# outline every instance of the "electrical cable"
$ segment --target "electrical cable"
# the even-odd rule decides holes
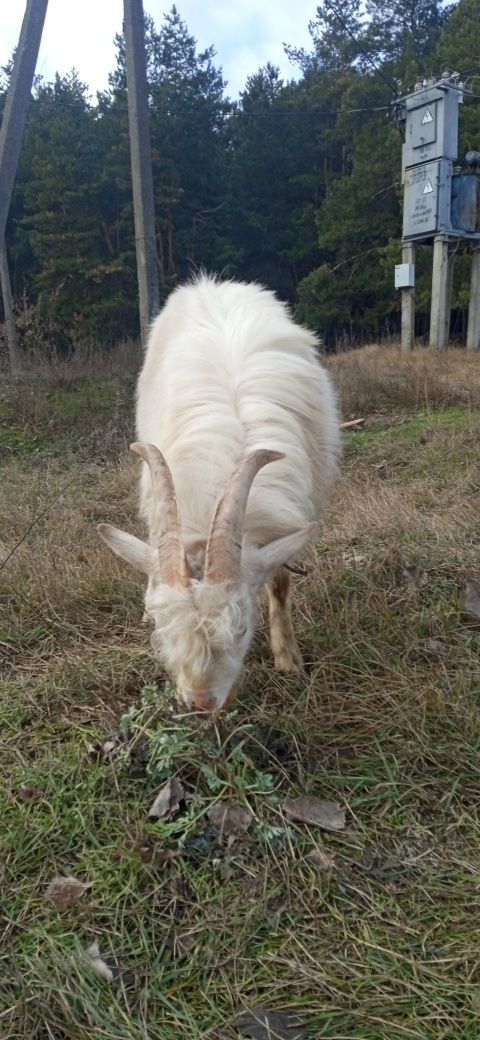
[[[392,82],[387,78],[383,72],[377,65],[373,59],[358,41],[354,34],[350,29],[345,21],[335,8],[331,0],[323,0],[325,8],[330,8],[332,13],[344,30],[354,42],[358,50],[366,59],[370,63],[374,70],[383,80],[395,96],[398,97],[398,92]]]

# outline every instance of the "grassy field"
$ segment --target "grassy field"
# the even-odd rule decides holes
[[[453,350],[438,358],[423,350],[405,359],[392,348],[371,347],[330,361],[346,417],[366,419],[358,431],[346,433],[343,472],[322,537],[309,558],[309,578],[296,578],[295,620],[306,662],[306,676],[292,680],[274,674],[263,619],[235,709],[215,724],[178,715],[169,688],[150,655],[148,633],[142,623],[142,581],[102,547],[94,529],[100,519],[135,529],[135,461],[126,450],[132,435],[132,378],[105,372],[92,381],[67,368],[0,389],[0,559],[26,536],[0,572],[0,872],[0,1037],[4,1040],[229,1040],[242,1035],[261,1040],[306,1037],[356,1040],[478,1040],[480,1033],[480,967],[477,906],[480,893],[479,629],[464,611],[465,586],[480,579],[479,535],[480,372],[477,359]],[[303,793],[331,800],[346,810],[346,826],[336,832],[288,819],[282,804]],[[249,830],[225,839],[208,815],[219,799],[248,810]],[[176,777],[186,792],[169,820],[149,821],[149,809],[161,785]],[[63,910],[47,897],[48,884],[56,876],[71,875],[89,887]],[[237,1016],[261,1005],[273,1013],[268,1027]],[[105,967],[86,952],[96,942]]]

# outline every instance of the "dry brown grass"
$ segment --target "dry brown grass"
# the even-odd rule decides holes
[[[477,355],[458,349],[451,349],[441,353],[434,352],[426,348],[418,348],[410,354],[403,354],[397,345],[371,345],[363,348],[329,357],[327,363],[339,390],[341,404],[345,417],[362,415],[377,410],[383,406],[391,407],[436,409],[457,404],[478,406],[480,402],[480,369]]]
[[[34,380],[46,382],[53,386],[69,386],[78,381],[97,381],[107,379],[128,377],[139,370],[141,361],[142,349],[138,341],[127,340],[108,350],[100,350],[97,345],[80,343],[68,354],[61,354],[54,350],[50,352],[44,350],[31,350],[21,358],[20,384]],[[5,376],[8,372],[8,359],[6,353],[0,356],[0,372]]]
[[[237,707],[219,726],[196,729],[172,713],[141,622],[142,581],[96,543],[95,522],[106,518],[135,530],[135,463],[126,450],[131,412],[120,421],[108,452],[102,437],[115,409],[116,387],[95,386],[88,407],[74,388],[15,411],[17,388],[3,393],[6,453],[1,457],[0,538],[8,551],[49,501],[53,504],[0,574],[0,745],[3,779],[1,813],[0,1036],[6,1040],[201,1040],[239,1037],[231,1022],[239,1004],[295,1008],[314,1040],[477,1040],[480,987],[475,915],[480,857],[478,798],[478,631],[462,613],[466,578],[478,578],[478,452],[480,413],[457,396],[461,381],[479,391],[473,360],[453,351],[440,360],[421,353],[414,359],[369,348],[331,361],[347,409],[369,415],[365,429],[346,435],[344,471],[322,537],[311,556],[310,578],[296,581],[295,616],[306,665],[305,677],[289,680],[274,674],[262,618]],[[337,835],[285,823],[280,801],[306,791],[338,801],[347,809],[347,829]],[[205,810],[221,795],[250,808],[256,819],[249,839],[230,850],[211,844]],[[173,823],[149,823],[146,812],[160,783],[171,771],[179,775],[194,797]],[[86,745],[115,729],[128,706],[139,710],[132,723],[136,753],[93,762]],[[75,908],[60,913],[45,903],[45,885],[55,873],[72,873],[93,886]],[[87,971],[81,950],[94,939],[127,973],[110,986]],[[314,844],[335,857],[330,871],[319,872],[307,858]],[[176,961],[171,947],[179,935],[192,944],[186,956]],[[408,562],[426,571],[419,587],[404,573]],[[18,791],[26,782],[39,792],[30,803],[23,802]],[[138,851],[155,845],[159,862]]]

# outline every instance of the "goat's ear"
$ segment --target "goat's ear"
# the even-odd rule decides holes
[[[317,530],[316,522],[310,524],[305,528],[271,543],[259,550],[257,566],[262,573],[263,580],[267,580],[269,576],[286,563],[294,561],[314,537]]]
[[[97,526],[97,531],[102,539],[117,556],[149,576],[151,575],[158,560],[155,550],[149,545],[133,535],[120,530],[109,524],[102,523]]]

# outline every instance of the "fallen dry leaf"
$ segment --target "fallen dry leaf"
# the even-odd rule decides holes
[[[234,875],[235,870],[234,867],[234,863],[228,854],[225,858],[221,859],[218,858],[213,861],[213,865],[218,871],[218,873],[222,881],[229,882]],[[235,842],[235,838],[230,837],[228,840],[230,846]]]
[[[71,876],[56,876],[49,884],[46,891],[46,898],[50,900],[57,909],[64,910],[76,903],[91,886],[91,884],[85,884]]]
[[[342,559],[345,563],[362,564],[367,561],[367,557],[365,554],[357,553],[353,551],[347,551],[342,553]]]
[[[403,567],[403,575],[406,579],[409,582],[419,589],[425,586],[428,581],[428,577],[427,573],[423,568],[411,563],[405,563]]]
[[[169,944],[174,960],[179,961],[185,957],[195,945],[197,938],[196,934],[191,932],[186,932],[186,933],[174,935]]]
[[[247,831],[252,822],[252,816],[249,811],[238,806],[224,801],[219,801],[207,813],[208,817],[212,823],[220,833],[220,837],[228,837],[230,844]]]
[[[148,863],[155,867],[162,866],[176,862],[178,857],[176,853],[171,849],[162,847],[154,842],[149,836],[137,839],[134,845],[134,850],[138,856],[143,862]]]
[[[326,871],[331,869],[334,864],[336,854],[328,852],[317,847],[315,847],[307,854],[307,860],[314,864],[318,869]]]
[[[464,608],[466,613],[471,617],[480,620],[480,587],[478,583],[473,581],[469,581],[466,586]]]
[[[99,947],[97,942],[93,942],[85,951],[85,955],[92,970],[101,978],[108,982],[112,982],[118,973],[119,972],[113,970],[100,955]]]
[[[100,740],[93,743],[87,743],[86,748],[87,753],[92,762],[96,762],[103,761],[108,758],[120,747],[122,742],[118,739],[112,737],[102,742]]]
[[[159,792],[148,814],[150,819],[161,819],[170,820],[179,809],[181,801],[185,799],[185,794],[183,786],[178,779],[174,778],[169,780]]]
[[[26,784],[26,783],[20,785],[17,792],[20,799],[25,802],[29,802],[34,801],[38,798],[40,793],[38,789],[34,785]]]
[[[439,655],[440,656],[445,656],[448,650],[446,644],[440,640],[433,638],[426,639],[424,644],[424,648],[427,652]]]
[[[345,829],[345,812],[338,803],[320,799],[314,796],[302,795],[295,799],[284,802],[282,807],[287,816],[298,821],[319,826],[326,830],[339,831]]]
[[[109,739],[104,742],[101,749],[102,751],[103,757],[108,757],[119,745],[118,741],[114,739]]]
[[[244,1037],[250,1040],[301,1040],[307,1035],[305,1030],[299,1023],[297,1017],[288,1012],[283,1011],[277,1012],[269,1010],[263,1005],[258,1005],[253,1008],[238,1015],[234,1021],[234,1026]]]

